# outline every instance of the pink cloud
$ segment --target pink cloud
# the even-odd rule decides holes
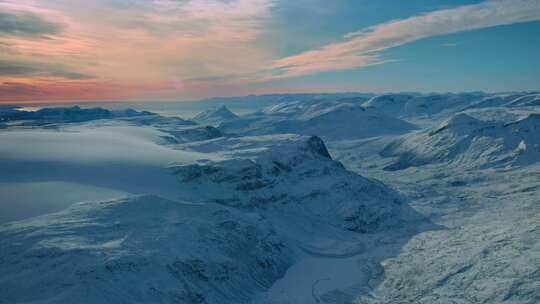
[[[20,0],[8,0],[0,3],[0,10],[31,12],[49,20],[62,24],[62,32],[40,40],[16,36],[0,36],[0,40],[11,52],[0,55],[1,60],[41,62],[75,69],[81,73],[95,76],[97,81],[108,84],[126,84],[140,95],[145,95],[146,83],[172,83],[171,79],[177,79],[176,83],[190,79],[220,77],[231,73],[250,74],[259,69],[262,62],[270,62],[272,57],[268,51],[258,45],[256,40],[263,29],[262,23],[269,14],[274,0],[205,0],[179,1],[161,0],[151,1],[135,0],[125,7],[116,7],[106,0],[87,1],[77,0],[40,1]],[[27,82],[38,81],[33,75],[28,75]],[[187,91],[175,89],[174,95]],[[38,80],[43,86],[43,79]],[[53,93],[50,98],[56,98]]]

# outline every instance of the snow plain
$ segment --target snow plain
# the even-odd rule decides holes
[[[402,94],[343,96],[279,96],[278,100],[257,112],[236,117],[224,107],[206,111],[198,118],[200,124],[181,119],[131,111],[119,112],[69,110],[42,118],[35,114],[22,120],[3,117],[0,133],[0,209],[3,223],[0,228],[0,303],[454,303],[538,303],[540,299],[540,138],[538,93],[494,94],[468,94]]]

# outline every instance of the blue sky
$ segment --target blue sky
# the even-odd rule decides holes
[[[296,1],[280,1],[281,5],[275,9],[276,17],[268,23],[269,31],[268,36],[262,35],[269,42],[275,41],[279,39],[280,43],[277,48],[281,55],[293,55],[300,52],[329,43],[337,41],[346,34],[352,32],[391,20],[408,18],[422,13],[469,4],[477,3],[482,1],[444,0],[413,0],[401,1],[379,0],[375,1],[365,0],[347,0],[335,1],[313,0],[300,0]]]
[[[505,91],[540,90],[540,32],[540,22],[529,22],[469,31],[427,38],[384,51],[384,56],[397,61],[384,64],[347,70],[324,72],[294,79],[281,80],[280,82],[287,83],[295,82],[299,85],[315,84],[340,86],[344,90],[358,88],[359,90],[376,91],[421,91],[425,92],[496,91]]]
[[[80,100],[183,100],[216,96],[287,92],[357,91],[381,92],[400,91],[507,91],[540,90],[540,0],[436,0],[378,1],[358,0],[326,1],[322,0],[96,0],[91,2],[79,0],[1,0],[0,5],[0,101],[9,102]]]

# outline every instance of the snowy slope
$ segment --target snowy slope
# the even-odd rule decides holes
[[[378,182],[369,180],[348,171],[338,162],[332,160],[322,140],[317,137],[304,137],[296,135],[275,135],[254,137],[224,138],[194,143],[184,147],[202,153],[215,150],[224,160],[216,161],[204,160],[193,163],[170,166],[182,185],[188,185],[194,189],[195,196],[189,199],[195,201],[209,201],[239,208],[252,209],[269,209],[278,212],[287,212],[314,217],[351,231],[370,232],[388,228],[399,223],[401,216],[406,217],[403,199],[395,192]]]
[[[489,108],[494,109],[533,107],[540,105],[540,94],[528,92],[519,92],[515,93],[466,93],[454,94],[450,93],[444,94],[384,94],[375,96],[363,103],[362,106],[369,109],[373,109],[385,114],[396,117],[409,119],[417,117],[423,117],[427,118],[434,115],[444,116],[467,110],[480,109],[485,109]]]
[[[389,162],[375,153],[384,146],[382,142],[365,144],[355,150],[367,156],[361,161],[368,163],[359,170],[366,175],[382,179],[385,183],[391,185],[408,197],[413,208],[443,228],[420,233],[414,236],[401,248],[397,256],[384,259],[377,274],[373,276],[368,288],[370,292],[347,298],[354,303],[370,304],[435,303],[537,303],[540,298],[539,286],[540,244],[540,186],[539,163],[510,168],[468,168],[458,164],[450,166],[445,162],[395,171],[384,171],[384,164]],[[355,168],[356,159],[342,159],[347,167]]]
[[[168,134],[169,135],[162,136],[163,143],[174,144],[210,139],[224,136],[216,127],[200,125],[192,121],[183,119],[176,117],[168,117],[157,115],[147,115],[143,116],[130,117],[118,119],[135,126],[148,126]]]
[[[523,96],[521,96],[511,101],[507,106],[512,107],[519,107],[536,106],[540,106],[540,93],[535,93],[533,94],[527,94]]]
[[[531,164],[540,160],[540,138],[537,133],[540,128],[540,114],[531,114],[525,118],[511,123],[489,122],[476,119],[466,114],[461,113],[454,116],[437,127],[407,135],[389,144],[380,154],[386,157],[397,157],[398,159],[395,163],[387,167],[388,170],[396,170],[405,169],[411,166],[419,166],[433,163],[446,162],[458,163],[467,166],[488,167],[513,165],[517,166]]]
[[[1,303],[228,303],[246,303],[253,295],[270,287],[275,280],[282,276],[292,262],[292,255],[270,223],[259,215],[238,211],[213,204],[197,205],[175,202],[152,196],[139,196],[119,200],[77,204],[62,212],[0,227],[0,252],[2,252],[0,282]]]
[[[200,113],[192,119],[201,124],[210,125],[216,127],[220,125],[221,123],[236,119],[239,117],[232,112],[225,106],[209,109]]]
[[[211,126],[201,126],[192,121],[186,120],[176,117],[167,117],[145,111],[139,112],[131,109],[119,110],[109,110],[101,108],[82,108],[75,106],[73,107],[44,108],[33,112],[19,111],[0,112],[0,119],[10,123],[13,126],[22,126],[26,127],[39,126],[46,126],[49,128],[63,128],[64,124],[85,123],[91,123],[96,120],[96,125],[107,123],[106,121],[123,121],[135,126],[148,126],[169,134],[163,137],[164,142],[173,144],[214,138],[222,136],[221,132],[217,129]]]
[[[177,118],[152,114],[103,117],[85,111],[85,119],[45,119],[43,124],[28,120],[9,120],[0,132],[0,222],[8,210],[24,203],[57,205],[40,213],[57,211],[82,200],[95,202],[75,204],[62,212],[0,225],[0,303],[246,303],[267,304],[364,303],[535,303],[539,301],[540,207],[540,116],[535,93],[472,94],[391,94],[338,99],[334,97],[284,96],[268,97],[268,107],[256,113],[238,117],[216,128]],[[416,123],[421,130],[398,117]]]
[[[470,105],[478,100],[485,98],[488,94],[480,93],[471,93],[453,94],[450,93],[446,94],[385,94],[376,96],[367,101],[362,104],[364,107],[374,109],[391,116],[403,118],[404,117],[409,117],[433,115],[457,111]]]
[[[177,145],[179,163],[169,166],[169,171],[178,178],[178,191],[182,203],[153,196],[138,196],[120,200],[77,204],[59,213],[4,225],[0,230],[0,265],[4,270],[0,276],[0,289],[6,302],[31,301],[41,300],[45,303],[77,302],[82,303],[155,302],[174,303],[247,303],[254,299],[266,300],[281,299],[271,288],[278,280],[294,278],[302,287],[294,293],[300,302],[311,303],[313,297],[309,288],[320,276],[330,275],[336,280],[319,291],[331,292],[349,284],[342,280],[362,271],[363,264],[357,265],[355,256],[365,251],[381,234],[390,235],[394,229],[407,236],[415,230],[408,227],[425,221],[410,209],[400,195],[379,182],[370,180],[348,171],[331,157],[321,139],[294,135],[274,135],[251,137],[226,137]],[[298,278],[297,271],[314,260],[324,266]],[[340,272],[328,273],[328,269],[340,265]],[[24,282],[24,287],[14,288]]]
[[[248,115],[221,125],[220,129],[230,133],[258,135],[281,133],[292,133],[304,135],[314,135],[319,136],[326,140],[333,140],[372,137],[387,134],[402,134],[415,128],[412,124],[360,106],[356,104],[347,102],[326,102],[315,101],[311,102],[296,102],[279,104],[266,108],[258,113]]]
[[[403,111],[406,106],[408,102],[415,98],[415,95],[407,94],[381,94],[373,97],[362,104],[364,107],[377,110],[378,111],[385,114],[399,116],[404,114]]]
[[[0,111],[0,122],[22,121],[27,125],[42,125],[56,123],[65,123],[82,122],[101,119],[110,119],[128,117],[137,117],[142,116],[153,115],[155,114],[145,111],[139,112],[132,109],[129,109],[113,111],[101,108],[82,108],[78,106],[71,107],[61,107],[45,108],[34,111]]]
[[[122,120],[98,120],[81,123],[55,124],[55,128],[11,127],[0,132],[0,197],[0,221],[19,219],[38,214],[57,211],[77,201],[114,198],[127,194],[152,194],[175,200],[182,193],[174,177],[170,175],[166,168],[170,163],[180,161],[192,161],[202,158],[208,158],[213,155],[182,151],[174,148],[176,143],[189,137],[180,129],[188,128],[191,139],[197,138],[208,139],[207,133],[198,134],[197,130],[206,131],[206,127],[199,126],[169,125],[149,126]]]
[[[475,102],[465,108],[466,109],[492,108],[499,107],[525,107],[536,106],[540,105],[540,93],[510,93],[508,94],[496,94],[490,95]]]

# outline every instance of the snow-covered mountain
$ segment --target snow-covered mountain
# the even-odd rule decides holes
[[[146,116],[141,116],[122,118],[121,120],[137,126],[148,126],[168,134],[168,135],[162,137],[164,143],[171,144],[176,144],[211,139],[223,136],[222,132],[216,128],[211,126],[196,124],[194,121],[186,120],[176,117],[168,117],[157,115],[148,115]]]
[[[216,127],[220,125],[221,123],[236,119],[238,116],[232,112],[225,106],[220,107],[212,108],[202,112],[193,118],[193,122],[194,121],[201,124],[210,125]]]
[[[483,108],[506,107],[527,107],[536,106],[540,105],[540,93],[529,93],[517,93],[499,94],[495,94],[489,95],[479,100],[464,108],[465,109],[479,109]]]
[[[515,107],[519,106],[524,107],[530,106],[532,107],[536,106],[540,106],[540,93],[532,93],[530,94],[526,94],[515,99],[510,102],[510,103],[506,105],[510,107]]]
[[[537,92],[496,94],[476,93],[444,94],[281,94],[252,97],[257,104],[266,106],[257,112],[233,117],[213,108],[203,116],[222,120],[217,127],[175,117],[167,117],[147,112],[73,108],[24,112],[8,107],[0,115],[0,238],[0,303],[240,303],[267,304],[366,303],[536,303],[540,296],[538,287],[540,167],[540,113]],[[222,101],[248,102],[251,97],[205,101],[212,106]]]
[[[62,212],[4,226],[0,230],[0,247],[1,257],[0,291],[2,303],[229,303],[245,303],[252,297],[270,287],[274,281],[282,276],[293,261],[291,252],[269,222],[255,213],[241,212],[214,204],[199,205],[171,201],[152,196],[140,196],[118,200],[77,204]]]
[[[374,96],[374,94],[368,93],[354,93],[296,93],[252,95],[231,97],[218,97],[200,100],[196,101],[197,104],[206,106],[209,109],[224,105],[237,108],[241,105],[247,105],[259,109],[282,103],[297,102],[325,101],[354,99],[365,100]]]
[[[468,166],[488,167],[514,165],[524,165],[540,161],[540,138],[538,134],[540,127],[540,114],[531,114],[525,118],[511,123],[491,122],[476,119],[461,112],[434,128],[406,135],[388,145],[380,154],[386,157],[397,157],[398,159],[395,163],[387,167],[388,170],[396,170],[405,169],[411,166],[420,166],[433,163],[450,162]]]
[[[377,95],[364,102],[362,105],[364,107],[378,110],[380,112],[391,115],[404,115],[403,111],[409,101],[410,101],[416,97],[416,95],[410,94],[383,94],[381,95]]]
[[[62,212],[4,225],[0,229],[0,244],[1,260],[0,289],[4,302],[28,302],[39,301],[51,303],[72,302],[83,303],[152,302],[175,303],[248,303],[268,290],[296,263],[317,256],[346,257],[360,253],[377,234],[390,233],[424,221],[418,214],[408,207],[405,199],[382,183],[370,180],[348,171],[339,162],[333,161],[321,138],[293,135],[219,138],[180,145],[180,149],[198,154],[200,160],[171,165],[169,169],[178,179],[178,186],[184,193],[181,201],[166,200],[155,196],[137,196],[124,199],[76,204]],[[359,266],[349,265],[351,273]],[[326,275],[315,271],[313,276]],[[329,266],[337,261],[329,259]],[[311,275],[304,280],[313,280]]]
[[[364,107],[375,109],[383,113],[397,117],[408,117],[432,115],[457,111],[467,106],[471,105],[474,101],[485,98],[486,94],[482,93],[471,93],[453,94],[450,93],[446,94],[429,94],[425,95],[419,94],[388,94],[378,95],[363,103]]]
[[[351,231],[371,232],[397,225],[398,215],[404,216],[403,211],[404,200],[395,192],[378,182],[369,180],[346,170],[340,163],[332,160],[322,140],[317,137],[306,137],[295,135],[275,135],[271,136],[221,138],[189,144],[185,147],[201,153],[216,150],[221,159],[217,161],[203,160],[194,164],[185,164],[170,166],[182,184],[196,189],[196,196],[189,198],[193,201],[205,202],[210,201],[238,208],[253,209],[270,209],[278,212],[299,213],[303,216],[309,215]]]
[[[0,122],[23,121],[28,125],[41,125],[55,123],[63,123],[82,122],[103,119],[146,116],[155,114],[145,111],[140,112],[132,109],[120,110],[113,111],[101,108],[82,108],[78,106],[74,106],[72,107],[63,107],[43,108],[36,111],[21,111],[17,110],[13,111],[6,111],[0,112]]]
[[[162,137],[164,143],[175,144],[210,139],[219,137],[224,135],[216,128],[211,126],[200,125],[195,122],[177,117],[171,117],[163,116],[147,111],[137,111],[132,109],[118,110],[111,110],[100,108],[82,108],[78,106],[71,107],[45,108],[33,112],[23,111],[11,111],[0,116],[4,120],[14,126],[23,126],[27,127],[38,126],[56,127],[61,128],[66,124],[71,123],[89,123],[100,120],[106,121],[125,122],[131,125],[138,126],[147,126],[169,134]],[[99,127],[103,122],[97,122],[95,125]]]
[[[316,135],[328,140],[341,139],[349,139],[373,137],[385,134],[402,134],[415,128],[415,126],[402,120],[360,106],[354,103],[334,101],[313,101],[311,102],[297,102],[283,103],[268,107],[257,113],[251,114],[232,121],[221,124],[220,129],[230,133],[258,135],[281,133],[292,133],[304,135]]]
[[[401,94],[387,94],[377,95],[366,101],[361,105],[367,108],[374,109],[385,114],[400,118],[423,117],[431,115],[447,115],[466,110],[475,109],[506,107],[510,108],[538,106],[540,103],[540,94],[529,92],[521,92],[519,93],[499,93],[495,94],[491,93],[429,94],[426,95],[405,93]]]

